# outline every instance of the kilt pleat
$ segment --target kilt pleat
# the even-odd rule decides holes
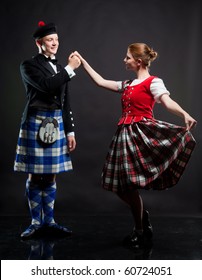
[[[143,119],[145,120],[128,125],[119,126],[112,140],[104,165],[102,175],[102,184],[104,189],[116,192],[123,192],[129,189],[150,189],[161,190],[169,188],[177,184],[184,171],[196,144],[195,140],[190,132],[183,127],[174,125],[169,123],[157,120]]]
[[[16,150],[16,155],[14,165],[14,171],[37,174],[54,174],[66,171],[72,170],[72,164],[70,156],[68,150],[67,140],[65,135],[61,110],[56,110],[54,111],[38,111],[30,113],[28,118],[26,122],[22,124],[20,130]],[[41,142],[38,136],[38,132],[41,122],[47,117],[52,117],[58,120],[59,128],[59,136],[57,140],[52,144],[45,144]]]

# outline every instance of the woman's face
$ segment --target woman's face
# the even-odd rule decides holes
[[[41,44],[41,48],[44,54],[48,56],[55,55],[57,52],[59,45],[58,35],[56,34],[50,34],[52,35],[48,35],[42,38]]]
[[[124,60],[127,71],[128,70],[136,71],[137,69],[137,62],[133,57],[129,50],[128,49],[126,56]]]

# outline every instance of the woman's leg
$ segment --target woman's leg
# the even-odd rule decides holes
[[[141,243],[143,242],[140,237],[138,241],[137,235],[138,236],[140,236],[144,237],[144,244],[145,243],[147,243],[151,241],[153,234],[153,230],[149,217],[149,212],[143,208],[143,202],[138,190],[132,190],[126,192],[122,194],[118,194],[119,197],[129,206],[133,216],[134,222],[134,228],[132,233],[131,236],[126,238],[126,243],[136,246],[136,244]]]
[[[123,201],[127,203],[127,204],[130,208],[134,221],[135,229],[140,232],[143,231],[143,225],[142,221],[143,213],[143,202],[138,190],[133,190],[123,193],[118,193],[118,195]]]

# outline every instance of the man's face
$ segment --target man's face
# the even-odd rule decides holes
[[[44,54],[48,56],[55,55],[57,52],[59,46],[59,42],[58,35],[56,34],[51,34],[46,36],[41,39],[41,47]]]

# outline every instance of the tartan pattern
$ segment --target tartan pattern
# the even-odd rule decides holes
[[[16,156],[14,164],[14,171],[24,172],[28,173],[37,174],[54,174],[66,171],[72,170],[72,164],[70,156],[68,150],[67,142],[64,130],[62,115],[62,110],[56,110],[54,111],[36,111],[36,113],[32,112],[29,116],[26,122],[21,126],[16,150]],[[38,137],[38,132],[41,122],[47,117],[51,117],[56,118],[59,124],[59,138],[55,143],[51,144],[45,144],[40,141]]]
[[[28,200],[29,207],[31,216],[32,219],[31,224],[35,224],[40,225],[42,221],[42,215],[41,217],[42,211],[42,192],[39,186],[37,185],[32,183],[31,181],[27,180],[26,183],[26,192]]]
[[[50,183],[46,186],[45,187],[42,193],[42,197],[43,211],[44,215],[43,219],[43,223],[46,224],[55,223],[54,218],[54,206],[56,194],[56,183],[54,182],[55,183]]]
[[[176,185],[182,175],[196,144],[192,134],[183,127],[178,126],[162,121],[151,119],[143,119],[142,121],[127,125],[119,126],[112,140],[103,169],[102,176],[102,184],[104,189],[115,192],[123,192],[129,189],[150,189],[161,190],[169,188]]]

